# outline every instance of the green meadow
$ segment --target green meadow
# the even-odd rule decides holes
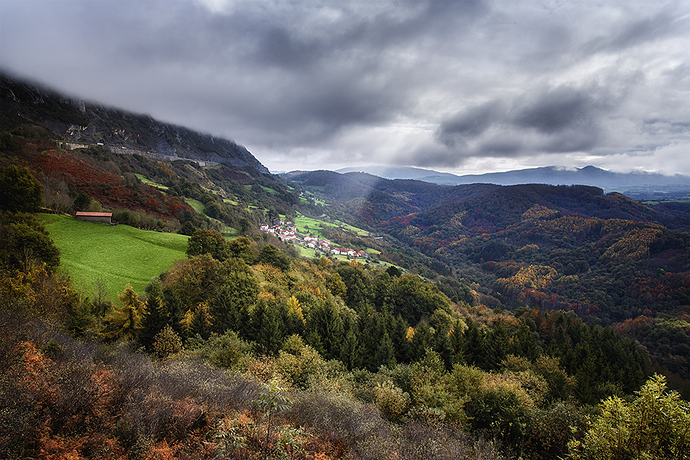
[[[260,187],[265,191],[270,194],[273,195],[277,195],[278,192],[274,189],[261,185]]]
[[[205,209],[205,205],[202,202],[195,199],[187,198],[185,198],[186,203],[190,206],[198,213],[204,213]]]
[[[141,174],[135,174],[136,177],[143,183],[154,187],[161,190],[167,190],[170,188],[166,186],[149,179]]]
[[[120,302],[117,297],[123,290],[127,283],[131,284],[136,292],[142,293],[149,282],[158,275],[172,266],[175,261],[186,257],[188,236],[175,234],[141,230],[125,225],[110,226],[106,224],[77,221],[74,217],[43,214],[41,216],[51,237],[61,253],[61,269],[67,272],[77,288],[90,297],[96,292],[99,281],[105,287],[108,299],[116,303]]]
[[[341,228],[360,236],[367,236],[370,234],[366,231],[338,221],[335,223],[331,223],[316,219],[303,216],[299,216],[295,218],[295,225],[298,231],[303,234],[316,236],[320,238],[324,238],[322,231],[325,227],[332,227]]]

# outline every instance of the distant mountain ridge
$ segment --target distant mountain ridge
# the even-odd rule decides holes
[[[127,112],[65,96],[57,92],[0,72],[0,130],[9,131],[25,125],[40,126],[54,133],[70,147],[83,147],[93,145],[101,145],[117,153],[139,154],[158,159],[173,160],[178,159],[191,160],[203,165],[224,163],[237,167],[250,169],[266,175],[270,171],[263,165],[245,148],[229,140],[197,132],[190,129],[158,121],[149,116]]]
[[[349,167],[336,171],[341,173],[354,172],[364,172],[388,179],[413,179],[443,185],[459,185],[475,183],[488,183],[498,185],[514,185],[534,183],[553,185],[587,185],[599,187],[608,192],[623,189],[633,189],[639,187],[690,187],[690,176],[680,175],[669,176],[657,173],[642,172],[620,173],[609,171],[592,166],[574,169],[552,166],[485,174],[471,175],[459,175],[418,168],[375,166],[368,167]]]
[[[354,172],[342,174],[329,171],[295,172],[283,176],[323,196],[328,201],[339,205],[353,216],[375,226],[387,226],[391,219],[414,215],[427,223],[422,226],[439,225],[439,216],[455,215],[457,211],[450,211],[460,203],[470,203],[474,213],[494,213],[502,216],[500,221],[520,207],[525,207],[518,215],[536,203],[568,214],[575,212],[584,216],[606,219],[616,218],[658,223],[686,229],[687,219],[677,220],[677,213],[664,207],[652,208],[618,193],[604,194],[603,188],[586,185],[554,185],[533,183],[506,186],[479,182],[455,186],[441,185],[414,179],[386,179],[362,172]]]

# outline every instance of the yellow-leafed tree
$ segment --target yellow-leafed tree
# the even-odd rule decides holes
[[[119,339],[130,340],[136,338],[141,328],[142,320],[145,310],[145,303],[138,299],[138,295],[133,289],[131,285],[127,284],[122,294],[118,296],[122,304],[120,307],[114,307],[111,313],[105,316],[105,326],[101,334],[105,340],[115,340]]]

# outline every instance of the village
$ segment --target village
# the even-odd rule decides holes
[[[304,236],[297,232],[297,228],[292,222],[281,219],[275,219],[271,225],[267,224],[262,224],[259,229],[265,233],[271,233],[278,237],[281,241],[296,244],[328,254],[346,256],[353,259],[360,259],[367,258],[368,254],[363,250],[356,250],[348,248],[336,247],[330,240],[313,236]]]

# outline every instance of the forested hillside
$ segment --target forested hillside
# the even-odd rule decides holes
[[[337,176],[332,172],[292,174],[295,181],[339,204],[338,209],[364,225],[391,235],[452,268],[460,279],[480,284],[494,300],[493,306],[514,309],[520,307],[572,311],[587,322],[607,325],[616,324],[619,331],[643,342],[654,358],[654,362],[674,375],[675,384],[687,391],[687,380],[690,376],[690,328],[686,320],[690,309],[690,236],[687,232],[690,213],[687,203],[646,205],[616,193],[606,195],[596,187],[539,185],[501,186],[483,184],[449,187],[414,181],[386,180],[354,173]]]
[[[40,120],[4,114],[13,124],[0,133],[0,427],[0,458],[163,458],[420,459],[686,458],[690,448],[689,405],[665,383],[681,388],[687,375],[687,339],[688,237],[684,209],[658,209],[590,187],[490,186],[443,187],[412,181],[384,181],[369,175],[322,172],[292,176],[293,182],[267,174],[250,163],[201,165],[198,159],[171,161],[149,155],[121,153],[107,145],[66,146],[63,133]],[[77,210],[111,211],[114,224],[188,235],[185,253],[140,290],[122,284],[116,302],[74,284],[60,259],[64,256],[43,222],[68,220]],[[369,251],[362,260],[304,248],[259,229],[260,223],[300,218],[306,213],[329,221],[309,219],[303,230]],[[124,251],[121,239],[100,238],[98,252]],[[10,109],[36,115],[16,93]],[[100,226],[99,235],[114,229],[103,222],[78,227]],[[34,101],[43,113],[51,108],[45,99]],[[344,225],[342,220],[367,228],[368,232]],[[72,113],[56,108],[56,117]],[[141,254],[130,254],[133,267]]]

